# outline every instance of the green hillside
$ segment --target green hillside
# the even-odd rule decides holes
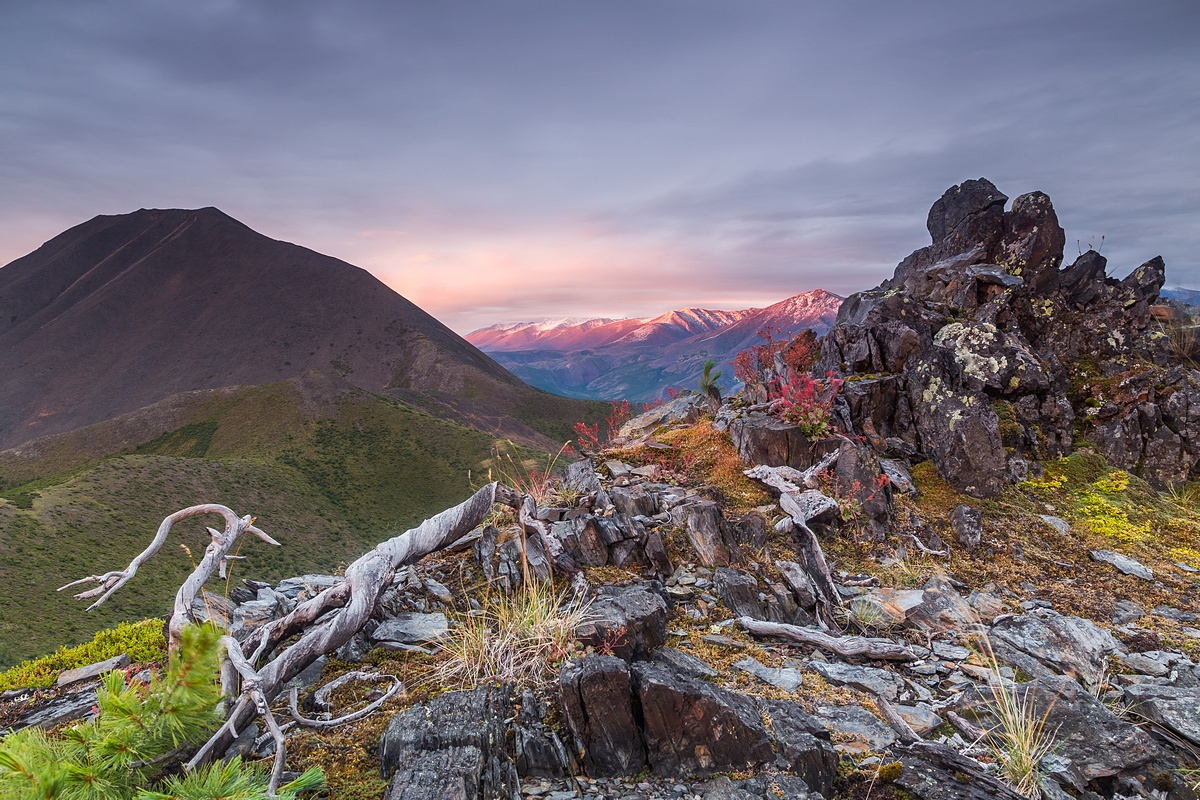
[[[46,442],[35,450],[0,452],[0,667],[90,638],[96,631],[123,621],[167,613],[178,585],[209,540],[203,527],[221,523],[218,517],[190,520],[177,527],[158,556],[141,568],[134,580],[93,614],[83,613],[86,604],[54,590],[71,580],[123,567],[148,544],[162,518],[180,508],[211,501],[258,517],[258,525],[284,545],[276,549],[254,538],[245,541],[231,586],[244,577],[273,580],[308,571],[331,571],[355,558],[377,542],[461,500],[486,472],[498,441],[490,435],[437,418],[392,399],[325,382],[289,381],[232,392],[201,393],[183,403],[142,416],[171,426],[161,433],[143,420],[143,443],[117,449],[132,423],[118,419]]]

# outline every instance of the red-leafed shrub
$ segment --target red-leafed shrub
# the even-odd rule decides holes
[[[777,414],[786,421],[799,427],[808,439],[818,439],[828,435],[831,430],[831,412],[834,401],[843,383],[832,371],[828,371],[824,381],[816,380],[808,372],[794,373],[790,382],[782,386],[778,397]]]

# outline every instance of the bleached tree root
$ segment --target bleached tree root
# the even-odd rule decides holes
[[[797,537],[797,545],[802,564],[813,584],[818,622],[827,629],[837,632],[841,630],[834,611],[842,604],[818,538],[808,523],[838,515],[841,511],[836,501],[816,489],[820,475],[836,463],[841,450],[835,450],[804,471],[785,466],[775,467],[760,465],[744,470],[744,474],[779,493],[780,506],[790,519],[790,529]]]
[[[832,636],[815,628],[763,621],[748,617],[740,617],[738,621],[741,626],[754,635],[783,637],[804,644],[813,645],[834,653],[845,658],[862,657],[877,660],[900,661],[915,661],[919,658],[911,649],[891,642],[856,636]]]
[[[392,685],[385,691],[383,695],[362,708],[339,717],[328,720],[323,720],[304,717],[298,709],[298,690],[292,689],[289,694],[289,709],[294,720],[302,726],[320,729],[329,729],[365,718],[405,688],[397,676],[363,671],[353,671],[342,675],[327,684],[315,693],[313,703],[324,710],[330,708],[329,698],[333,690],[353,681],[369,682],[387,679],[392,681]]]

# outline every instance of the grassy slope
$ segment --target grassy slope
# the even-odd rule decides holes
[[[436,418],[387,398],[351,391],[307,395],[290,382],[202,398],[191,405],[174,430],[119,454],[97,459],[91,446],[104,430],[56,443],[39,460],[18,462],[0,456],[0,475],[9,476],[0,494],[0,667],[90,638],[95,631],[122,621],[165,613],[192,561],[179,544],[186,544],[198,560],[208,539],[203,526],[220,522],[218,518],[189,520],[125,588],[93,614],[84,614],[84,605],[53,589],[77,578],[122,567],[149,542],[163,516],[195,503],[216,502],[258,517],[260,526],[285,545],[277,550],[255,539],[246,543],[234,576],[272,580],[307,571],[333,571],[381,540],[462,499],[486,472],[497,441],[483,433]]]

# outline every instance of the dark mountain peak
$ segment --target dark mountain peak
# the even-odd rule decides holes
[[[488,395],[497,384],[522,389],[516,378],[422,310],[361,269],[331,257],[260,234],[215,207],[196,209],[142,209],[128,214],[99,216],[68,230],[0,270],[0,348],[5,366],[0,378],[0,446],[10,446],[34,436],[69,430],[139,408],[182,391],[274,382],[317,368],[370,391],[413,390],[471,397]]]

